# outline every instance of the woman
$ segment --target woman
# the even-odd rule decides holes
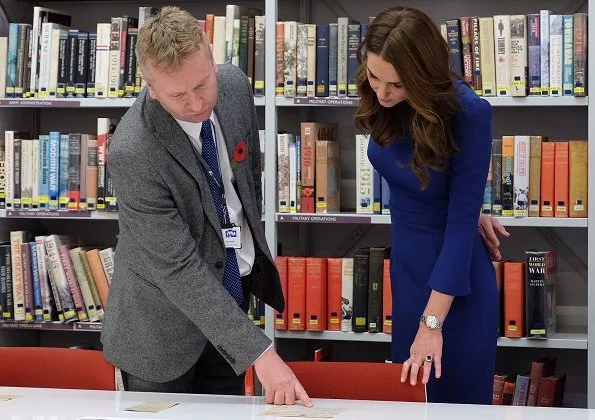
[[[389,184],[392,233],[391,272],[393,303],[392,361],[403,364],[402,381],[415,382],[421,368],[430,402],[491,404],[498,325],[498,303],[495,273],[478,224],[491,153],[491,107],[450,70],[448,47],[435,23],[424,13],[408,7],[393,7],[377,15],[369,27],[359,51],[358,87],[361,98],[355,121],[358,130],[370,136],[368,154],[370,161]],[[435,378],[429,379],[433,364]]]

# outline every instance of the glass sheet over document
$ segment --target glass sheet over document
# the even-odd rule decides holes
[[[297,404],[295,405],[289,405],[275,406],[270,408],[262,414],[266,416],[289,417],[306,418],[315,418],[326,419],[333,418],[346,410],[339,408],[324,408],[310,407],[310,408]]]

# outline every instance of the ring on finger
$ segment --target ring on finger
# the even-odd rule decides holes
[[[427,355],[425,358],[424,362],[427,363],[432,363],[433,361],[433,357],[431,355]]]

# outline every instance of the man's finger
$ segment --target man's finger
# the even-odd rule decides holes
[[[265,389],[265,402],[268,404],[273,404],[274,400],[274,391],[271,391],[267,389]]]
[[[285,392],[285,404],[288,405],[294,405],[295,403],[295,392]]]
[[[302,386],[298,381],[295,386],[295,393],[296,399],[302,401],[302,402],[306,407],[310,407],[314,406],[310,398]]]
[[[274,404],[277,405],[283,405],[285,401],[285,392],[281,390],[277,389],[275,392],[274,400]]]

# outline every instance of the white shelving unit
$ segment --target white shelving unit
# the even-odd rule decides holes
[[[273,254],[284,239],[280,230],[286,231],[291,224],[300,225],[288,236],[303,238],[303,232],[321,225],[325,236],[331,232],[329,225],[338,225],[338,232],[357,225],[380,225],[374,229],[383,229],[382,225],[390,225],[390,215],[337,214],[296,214],[278,213],[276,207],[276,133],[296,120],[316,121],[319,112],[323,121],[339,121],[339,131],[353,126],[353,112],[358,103],[358,98],[288,98],[275,96],[275,78],[268,75],[275,75],[275,54],[266,54],[267,69],[265,111],[266,142],[265,193],[266,222],[265,227],[268,242]],[[552,138],[574,138],[568,132],[580,125],[584,137],[595,139],[595,125],[588,116],[593,115],[588,97],[531,97],[517,98],[485,97],[494,109],[494,125],[501,131],[507,131],[507,122],[518,123],[520,113],[530,113],[525,125],[534,129],[542,125],[552,127],[555,117],[561,116]],[[560,328],[560,332],[548,340],[535,340],[499,338],[498,346],[509,351],[551,351],[561,355],[566,351],[576,351],[586,359],[573,369],[586,372],[586,394],[586,406],[595,409],[595,286],[595,254],[586,251],[586,276],[588,293],[585,326]],[[595,250],[595,231],[589,222],[595,217],[595,194],[589,194],[589,218],[523,218],[501,217],[499,221],[514,231],[514,235],[524,237],[526,232],[555,232],[568,239],[568,244],[580,249]],[[503,13],[532,13],[536,10],[550,9],[558,13],[573,13],[578,4],[563,6],[548,0],[533,1],[528,4],[511,2],[499,3],[448,0],[439,4],[428,0],[418,0],[410,4],[427,12],[438,14],[445,19],[468,15],[488,16]],[[265,0],[266,27],[270,28],[279,20],[295,20],[307,23],[324,23],[354,9],[355,5],[346,1],[302,0],[299,12],[295,10],[289,16],[278,0]],[[390,343],[390,335],[363,333],[280,331],[274,329],[274,311],[267,307],[266,332],[280,344],[296,341],[301,343],[308,340],[331,342]],[[363,19],[394,4],[381,0],[374,0],[358,9]],[[275,36],[274,31],[266,31],[266,51],[274,50]],[[322,3],[317,12],[325,6],[332,11],[322,19],[313,12],[314,6]],[[588,0],[587,11],[590,16],[595,15],[595,0]],[[589,189],[594,190],[595,170],[589,172]],[[595,80],[594,65],[588,65],[588,80]],[[595,46],[595,31],[590,30],[587,43]],[[595,147],[589,147],[589,161],[595,163]],[[349,140],[340,136],[342,151]],[[333,242],[331,234],[323,240]],[[544,136],[549,133],[542,129]],[[339,120],[332,118],[341,115]]]
[[[522,339],[498,338],[498,347],[540,348],[568,349],[583,350],[587,350],[587,332],[580,332],[572,333],[561,332],[552,337],[547,340],[534,340]],[[277,331],[275,337],[279,339],[312,340],[337,341],[357,341],[374,342],[391,343],[391,335],[382,333],[362,333],[344,332],[326,331],[322,332],[300,331]]]
[[[352,116],[359,98],[285,98],[275,96],[275,30],[267,30],[265,42],[266,96],[254,99],[260,115],[263,111],[266,132],[265,155],[265,232],[271,252],[276,255],[281,230],[296,224],[300,230],[317,225],[353,225],[377,225],[374,229],[388,229],[391,216],[381,215],[337,214],[324,215],[312,214],[279,214],[276,208],[276,133],[284,127],[280,114],[290,114],[293,122],[301,120],[302,116],[320,112],[326,118],[333,112],[341,112],[341,126],[352,124]],[[579,368],[587,374],[586,398],[588,407],[595,408],[595,288],[590,284],[595,282],[595,253],[587,252],[587,273],[588,286],[586,326],[593,326],[573,330],[563,330],[548,340],[499,339],[498,346],[504,348],[559,350],[575,350],[586,356],[587,364]],[[66,115],[65,119],[78,115],[123,114],[136,98],[114,99],[84,99],[40,100],[22,99],[0,99],[0,128],[9,126],[15,115],[31,124],[45,123],[43,130],[52,129],[51,121],[45,121],[39,115]],[[547,124],[539,116],[542,111],[551,117],[560,112],[565,119],[560,122],[564,131],[586,123],[588,138],[595,139],[595,124],[587,118],[594,113],[588,98],[560,97],[541,97],[509,98],[494,97],[486,98],[495,109],[495,114],[503,112],[512,120],[520,112],[534,112],[526,124]],[[250,6],[265,7],[266,28],[275,28],[277,20],[295,20],[308,21],[314,5],[327,15],[316,18],[327,22],[361,3],[362,16],[368,16],[394,4],[386,0],[372,0],[365,2],[350,2],[346,0],[301,0],[297,2],[282,2],[278,0],[251,0],[244,2]],[[494,15],[500,13],[526,13],[543,8],[556,9],[563,7],[552,0],[535,0],[528,3],[509,0],[498,2],[463,0],[446,0],[442,2],[431,0],[417,0],[411,4],[427,12],[450,17],[460,16],[464,13],[479,15]],[[151,5],[160,6],[158,2],[137,0],[120,0],[105,2],[101,0],[59,1],[48,0],[36,2],[43,6],[69,11],[77,10],[73,25],[78,26],[82,20],[87,27],[112,15],[131,14],[141,6]],[[499,218],[502,224],[516,230],[552,229],[564,235],[569,232],[586,233],[586,244],[582,242],[576,246],[591,250],[595,249],[595,232],[588,220],[595,220],[595,194],[589,194],[589,215],[587,219],[525,218]],[[272,309],[267,306],[265,332],[276,342],[319,340],[333,342],[390,343],[390,336],[384,334],[325,332],[320,333],[280,331],[274,330]],[[86,215],[66,212],[46,214],[40,213],[7,212],[0,212],[0,224],[3,234],[27,218],[32,223],[52,223],[44,219],[52,219],[69,224],[68,220],[90,219],[99,221],[88,225],[94,236],[117,219],[117,213],[96,212]],[[67,326],[54,323],[25,326],[0,322],[0,330],[83,330],[98,331],[102,324],[75,323]],[[213,12],[213,7],[222,8],[219,2],[173,0],[174,3],[195,13]],[[587,11],[591,17],[595,14],[595,0],[587,0]],[[588,65],[588,80],[595,81],[595,65]],[[595,171],[589,171],[589,189],[593,190],[595,183]],[[577,121],[566,119],[569,111],[585,117]],[[595,46],[595,31],[591,30],[588,37],[588,45]],[[595,163],[595,147],[589,147],[589,161]],[[18,7],[30,7],[34,2],[22,1]],[[565,12],[571,13],[570,6],[565,4]],[[92,225],[102,226],[93,231]],[[500,119],[499,124],[509,123]]]

